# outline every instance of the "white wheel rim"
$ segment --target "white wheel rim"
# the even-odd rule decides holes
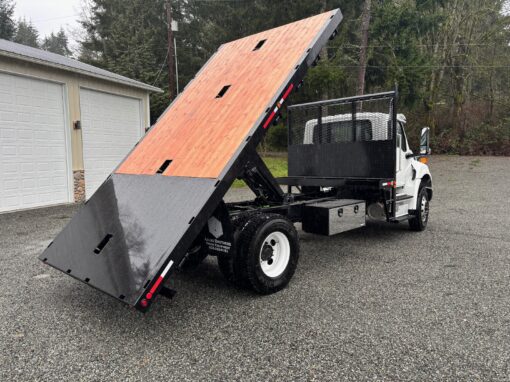
[[[290,244],[286,235],[278,230],[268,235],[265,239],[261,247],[259,257],[260,265],[263,272],[266,276],[273,278],[279,277],[286,269],[290,259]],[[265,259],[263,254],[266,244],[272,248],[272,254],[270,259]]]
[[[428,201],[425,195],[422,196],[421,205],[421,215],[422,221],[423,223],[427,222],[428,219],[429,209]]]

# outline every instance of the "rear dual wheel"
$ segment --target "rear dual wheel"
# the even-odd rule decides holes
[[[299,244],[297,232],[291,221],[279,214],[265,214],[261,213],[238,219],[234,224],[236,228],[235,238],[236,249],[231,257],[218,257],[220,269],[226,278],[238,285],[249,286],[258,293],[265,294],[274,293],[282,289],[288,284],[296,269],[299,257]]]

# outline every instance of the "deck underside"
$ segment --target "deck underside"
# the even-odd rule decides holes
[[[90,201],[75,215],[71,221],[41,256],[46,263],[112,296],[134,305],[144,289],[144,285],[152,280],[170,254],[175,249],[195,218],[214,190],[214,180],[196,178],[124,175],[115,174],[99,188]],[[94,252],[101,242],[108,235],[112,236],[99,253]]]

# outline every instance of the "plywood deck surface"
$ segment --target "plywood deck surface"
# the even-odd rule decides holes
[[[289,75],[312,44],[335,11],[332,11],[247,37],[222,45],[217,52],[139,144],[119,167],[116,172],[124,174],[155,174],[166,160],[172,161],[162,175],[210,178],[217,178],[260,118],[266,111],[274,97],[285,83]],[[222,98],[216,98],[221,89],[226,85],[231,85]],[[267,40],[259,50],[253,50],[261,40]]]

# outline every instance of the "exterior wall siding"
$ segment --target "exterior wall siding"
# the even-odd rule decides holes
[[[66,106],[67,116],[66,126],[69,130],[71,145],[74,190],[75,202],[83,202],[85,195],[83,151],[82,131],[73,128],[74,121],[81,121],[80,100],[80,88],[85,88],[140,99],[142,106],[142,120],[146,128],[150,125],[150,114],[149,91],[90,77],[76,73],[20,60],[2,56],[0,59],[0,72],[4,72],[10,74],[26,76],[60,83],[64,85],[64,102]]]

